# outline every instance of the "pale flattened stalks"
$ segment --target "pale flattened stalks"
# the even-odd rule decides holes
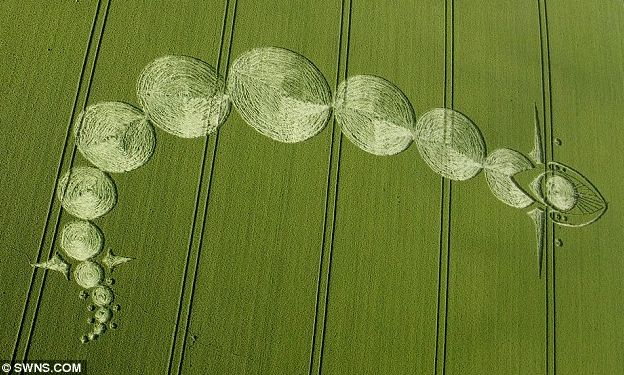
[[[98,169],[90,167],[74,167],[64,174],[59,181],[57,192],[57,196],[61,203],[62,207],[74,216],[86,220],[92,220],[105,214],[113,208],[117,201],[117,194],[115,185],[112,179],[106,174]]]
[[[432,170],[441,175],[452,180],[466,180],[472,178],[481,171],[486,153],[486,148],[484,140],[478,128],[472,121],[462,114],[451,109],[437,108],[427,112],[421,116],[417,123],[414,137],[423,160],[427,163]]]
[[[133,106],[120,102],[102,102],[88,107],[80,115],[74,128],[77,147],[85,157],[88,160],[101,170],[116,173],[131,171],[147,163],[153,154],[156,142],[153,128],[143,113]]]
[[[179,137],[190,138],[203,136],[214,131],[225,122],[230,111],[230,100],[224,93],[224,81],[212,66],[200,60],[185,56],[165,56],[155,60],[146,66],[140,76],[137,86],[137,94],[140,105],[154,124],[169,133]]]
[[[228,78],[228,92],[241,117],[252,127],[262,134],[277,141],[289,143],[301,142],[319,133],[328,123],[331,113],[331,94],[328,84],[319,70],[306,58],[289,50],[273,47],[253,49],[238,57],[232,65]]]
[[[336,121],[341,127],[342,132],[350,141],[363,150],[376,155],[391,155],[399,153],[408,147],[412,141],[412,132],[414,128],[414,111],[408,99],[394,84],[380,77],[366,75],[352,76],[340,84],[335,95],[334,106]]]

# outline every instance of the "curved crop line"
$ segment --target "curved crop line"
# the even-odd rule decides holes
[[[596,188],[579,173],[553,161],[546,166],[559,174],[547,173],[542,159],[540,133],[535,131],[535,149],[527,155],[508,149],[498,149],[488,154],[482,133],[475,123],[462,113],[449,108],[434,108],[417,118],[407,97],[398,87],[381,77],[366,75],[353,76],[341,81],[334,96],[326,80],[310,60],[290,50],[275,47],[253,48],[235,60],[225,79],[208,63],[186,56],[164,56],[150,63],[143,71],[137,85],[137,95],[141,109],[119,102],[103,102],[88,106],[78,118],[76,126],[77,148],[94,166],[73,167],[59,180],[58,197],[64,210],[78,219],[65,225],[60,243],[64,256],[57,252],[47,261],[32,265],[60,272],[68,278],[72,269],[75,282],[82,287],[81,298],[90,299],[92,330],[81,338],[82,342],[92,341],[116,325],[112,320],[120,305],[113,305],[115,297],[111,275],[114,268],[132,259],[114,254],[110,248],[104,249],[104,235],[92,221],[110,211],[117,202],[117,191],[113,180],[108,173],[125,173],[144,165],[152,156],[156,140],[152,124],[173,135],[184,138],[204,136],[217,130],[226,120],[233,105],[248,124],[261,134],[284,143],[302,142],[316,135],[330,122],[332,115],[346,137],[359,148],[376,155],[395,155],[415,143],[423,159],[434,172],[448,179],[459,181],[471,179],[483,170],[489,187],[496,198],[515,208],[532,208],[527,213],[535,224],[538,259],[541,271],[543,236],[546,221],[545,208],[559,215],[552,218],[553,222],[564,225],[569,215],[576,226],[591,224],[606,211],[606,203]],[[534,180],[524,187],[520,177],[532,173]],[[585,206],[591,203],[601,215],[590,215]]]

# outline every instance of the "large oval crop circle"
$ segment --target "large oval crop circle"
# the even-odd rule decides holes
[[[485,142],[478,128],[472,121],[462,114],[454,110],[443,108],[437,108],[427,112],[421,116],[417,123],[414,136],[420,153],[425,162],[437,173],[452,180],[467,180],[479,173],[482,168],[486,152]]]
[[[331,113],[331,94],[329,86],[320,71],[308,59],[290,50],[273,47],[253,49],[238,57],[230,69],[228,80],[228,93],[242,118],[257,131],[264,135],[280,142],[293,143],[303,141],[319,133],[328,123]]]
[[[153,154],[156,142],[153,128],[143,113],[136,108],[128,104],[120,102],[102,102],[86,108],[79,118],[75,127],[76,143],[77,147],[85,157],[88,160],[100,169],[109,172],[125,172],[133,170],[147,163]]]
[[[407,97],[392,83],[382,78],[368,75],[358,75],[341,82],[336,93],[334,103],[336,121],[341,127],[343,133],[350,141],[363,150],[376,155],[391,155],[399,153],[408,147],[412,141],[412,133],[414,126],[414,111]]]
[[[506,204],[513,207],[520,208],[524,208],[535,202],[532,198],[518,186],[514,180],[513,176],[520,172],[532,169],[533,165],[525,156],[518,152],[510,149],[498,149],[493,152],[487,157],[484,170],[487,183],[494,196]]]
[[[137,94],[140,105],[154,124],[169,133],[179,137],[188,138],[200,137],[212,132],[226,120],[230,110],[230,102],[224,92],[224,81],[212,66],[200,60],[185,56],[165,56],[155,60],[146,66],[140,76],[137,86]]]

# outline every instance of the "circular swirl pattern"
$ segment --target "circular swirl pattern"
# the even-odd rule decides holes
[[[452,180],[467,180],[479,173],[483,166],[486,150],[485,143],[479,130],[474,123],[462,114],[454,110],[443,108],[437,108],[424,113],[417,123],[414,135],[420,154],[429,167],[437,173]]]
[[[406,149],[413,140],[412,133],[414,126],[414,111],[408,99],[394,84],[380,77],[365,75],[360,75],[349,78],[338,86],[334,102],[335,117],[343,132],[350,141],[363,150],[376,155],[394,155]]]
[[[113,302],[114,298],[114,294],[111,288],[103,285],[99,285],[94,288],[91,293],[93,303],[98,306],[105,306],[109,305]]]
[[[120,102],[102,102],[86,108],[77,121],[75,128],[76,142],[77,147],[85,157],[88,160],[100,169],[104,171],[117,173],[131,171],[147,163],[152,156],[155,146],[155,139],[154,130],[144,114],[133,106]]]
[[[556,209],[564,212],[572,209],[576,205],[578,198],[578,194],[574,184],[564,177],[557,175],[547,175],[545,183],[545,197],[548,203],[549,203]]]
[[[87,221],[78,220],[80,221],[73,221],[65,225],[61,234],[61,247],[69,257],[77,260],[82,261],[92,258],[100,252],[103,247],[104,241],[104,237],[101,231],[93,224]]]
[[[94,262],[90,261],[84,261],[76,266],[74,273],[74,277],[77,284],[86,289],[89,289],[98,286],[102,281],[104,277],[104,271],[100,265]]]
[[[140,76],[137,86],[137,94],[140,105],[154,124],[169,133],[179,137],[188,138],[203,136],[214,131],[226,120],[230,110],[230,101],[224,93],[224,82],[213,67],[203,61],[185,56],[167,56],[156,59],[146,66]]]
[[[94,316],[96,321],[100,323],[105,323],[109,322],[112,318],[113,313],[112,312],[109,308],[104,307],[100,307],[95,311]]]
[[[92,220],[105,214],[113,208],[117,200],[117,195],[114,183],[110,177],[98,169],[90,167],[73,167],[59,181],[57,192],[57,196],[61,203],[64,209],[74,216],[86,220]]]
[[[287,49],[272,47],[251,49],[237,58],[232,65],[228,78],[228,92],[241,117],[258,132],[277,141],[289,143],[301,142],[319,133],[328,123],[331,113],[331,91],[321,72],[305,57]]]

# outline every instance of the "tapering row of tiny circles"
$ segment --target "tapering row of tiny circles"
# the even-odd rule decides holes
[[[112,321],[114,312],[120,310],[120,304],[112,305],[116,298],[112,288],[114,280],[111,276],[113,269],[119,265],[128,262],[131,258],[116,256],[109,247],[101,257],[97,258],[104,250],[104,234],[91,220],[109,212],[116,203],[116,188],[111,178],[98,169],[90,167],[73,168],[60,179],[57,191],[58,197],[64,209],[79,219],[67,222],[61,230],[60,246],[65,255],[61,256],[57,251],[47,262],[35,263],[33,266],[59,272],[69,278],[70,271],[73,267],[74,281],[82,288],[80,299],[90,299],[91,303],[87,308],[94,315],[88,319],[93,327],[91,331],[80,338],[83,343],[95,340],[109,329],[117,329],[117,323]],[[69,262],[79,262],[74,264]]]

